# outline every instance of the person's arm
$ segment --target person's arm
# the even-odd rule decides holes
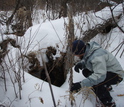
[[[106,77],[107,70],[106,69],[106,60],[105,62],[106,57],[105,59],[106,56],[98,56],[100,57],[95,57],[91,62],[92,64],[93,74],[92,74],[87,78],[81,81],[81,86],[84,87],[84,86],[88,87],[99,84],[100,83],[104,81]]]

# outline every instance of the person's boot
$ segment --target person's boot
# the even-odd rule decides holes
[[[116,105],[114,101],[108,102],[108,101],[104,104],[105,106],[106,107],[116,107]]]
[[[115,101],[114,103],[113,101],[110,105],[110,103],[106,105],[105,106],[102,102],[101,104],[96,106],[97,107],[116,107]]]
[[[110,85],[104,85],[105,88],[109,91],[113,90],[112,89],[112,86]]]
[[[109,91],[113,90],[112,89],[112,86],[108,86],[107,89]]]

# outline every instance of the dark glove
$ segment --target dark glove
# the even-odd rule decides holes
[[[74,68],[75,71],[79,73],[79,69],[82,69],[82,63],[77,63]]]
[[[72,83],[72,85],[70,91],[73,92],[73,91],[78,92],[81,88],[80,82],[76,82],[78,83]]]

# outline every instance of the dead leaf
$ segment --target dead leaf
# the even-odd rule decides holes
[[[122,97],[120,96],[124,96],[124,94],[120,94],[116,96]]]
[[[42,98],[40,96],[39,98],[41,103],[44,104],[44,102]]]

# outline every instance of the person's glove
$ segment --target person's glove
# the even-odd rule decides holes
[[[77,63],[74,68],[75,71],[79,73],[79,69],[82,69],[82,63]]]
[[[72,92],[76,91],[74,92],[78,92],[81,88],[81,86],[80,82],[76,82],[78,83],[72,83],[72,85],[70,91]]]

